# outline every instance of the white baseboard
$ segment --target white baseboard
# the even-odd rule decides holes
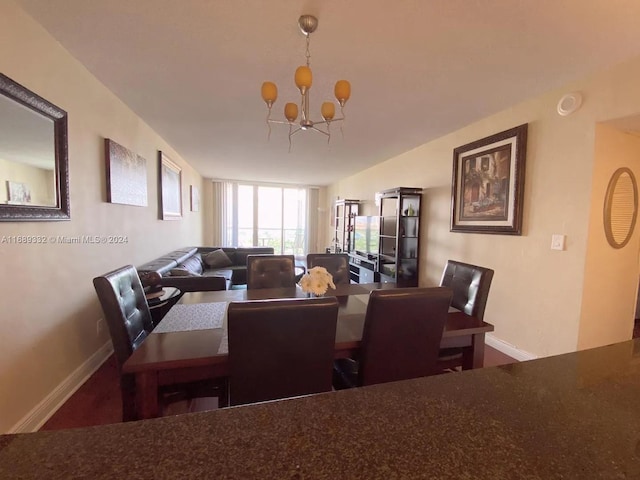
[[[97,351],[73,372],[60,384],[14,426],[6,433],[20,433],[35,432],[61,407],[107,359],[112,354],[113,348],[110,339]]]
[[[519,361],[524,361],[537,359],[538,357],[531,353],[521,350],[510,344],[496,337],[489,333],[490,334],[485,335],[485,344],[490,346],[495,349]]]

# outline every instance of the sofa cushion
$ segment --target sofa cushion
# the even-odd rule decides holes
[[[203,276],[219,276],[224,277],[227,281],[231,281],[232,280],[233,272],[231,269],[212,269],[210,270],[205,270],[202,275]]]
[[[174,268],[170,270],[170,276],[200,276],[200,274],[196,273],[193,272],[188,269],[184,268]]]
[[[203,266],[199,256],[193,256],[183,261],[179,266],[178,264],[178,268],[183,268],[195,274],[201,274],[203,270]]]
[[[177,264],[180,264],[197,253],[197,247],[187,247],[170,252],[167,256],[171,258],[175,259]]]
[[[217,268],[215,269],[231,266],[233,263],[229,257],[222,249],[218,249],[211,252],[205,255],[203,255],[203,259],[206,265],[211,268]]]
[[[167,257],[160,257],[137,268],[139,274],[143,274],[151,272],[156,272],[162,275],[167,275],[169,271],[173,268],[177,267],[176,261]]]

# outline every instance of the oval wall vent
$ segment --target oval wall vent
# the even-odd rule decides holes
[[[633,233],[637,217],[638,203],[638,194],[636,180],[633,173],[629,168],[623,167],[615,171],[610,180],[607,189],[604,207],[604,228],[606,237],[609,244],[614,248],[618,249],[624,247],[629,241]]]

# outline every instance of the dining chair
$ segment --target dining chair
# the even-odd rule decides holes
[[[296,283],[295,276],[295,263],[293,255],[247,255],[247,289],[269,288],[290,287],[294,287]]]
[[[323,392],[332,391],[332,371],[338,310],[338,303],[336,297],[263,300],[243,302],[231,302],[228,307],[229,405],[238,405]]]
[[[133,265],[128,265],[94,278],[93,282],[110,334],[119,371],[123,413],[123,421],[136,420],[135,403],[135,375],[122,373],[122,366],[153,330],[152,318],[140,279]],[[204,382],[187,382],[163,387],[159,393],[163,404],[203,396],[224,396],[224,387],[217,382],[206,381]]]
[[[443,272],[440,285],[450,287],[453,291],[451,306],[471,316],[483,320],[489,292],[494,273],[492,269],[452,260],[448,260]],[[462,348],[447,348],[441,350],[439,356],[439,365],[442,370],[455,370],[462,367]]]
[[[332,275],[334,284],[350,284],[349,254],[307,254],[307,268],[312,268],[318,266],[324,267]]]
[[[365,317],[359,359],[339,359],[334,364],[334,388],[341,389],[427,376],[437,373],[436,363],[448,310],[452,295],[451,289],[444,287],[420,288],[415,287],[371,291]]]

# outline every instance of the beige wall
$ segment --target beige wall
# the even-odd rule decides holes
[[[578,344],[578,348],[583,349],[616,342],[632,336],[638,281],[638,253],[640,249],[640,233],[637,227],[627,246],[616,250],[608,244],[603,229],[603,206],[609,180],[614,172],[621,167],[628,167],[634,172],[636,179],[640,178],[640,138],[620,131],[606,125],[596,125],[595,159],[588,242]],[[602,302],[603,296],[608,301]]]
[[[422,244],[420,281],[422,285],[437,285],[446,260],[451,258],[492,268],[496,271],[487,308],[486,319],[495,325],[495,336],[521,350],[542,356],[572,351],[578,347],[589,228],[596,123],[640,113],[640,58],[611,70],[519,104],[332,185],[328,193],[328,203],[337,197],[365,199],[367,213],[375,213],[373,198],[376,191],[397,186],[424,187],[421,229]],[[522,236],[488,235],[449,232],[451,192],[452,153],[454,148],[524,123],[529,123],[523,229]],[[566,117],[556,114],[556,105],[562,94],[577,90],[585,94],[582,109]],[[611,307],[619,301],[618,295],[609,295],[610,290],[599,296],[602,310],[616,316],[620,310]],[[567,234],[566,251],[550,251],[551,234]],[[608,336],[607,341],[628,340],[627,329]]]
[[[0,237],[23,236],[127,235],[126,244],[34,245],[0,243],[0,257],[2,264],[0,315],[0,432],[8,431],[93,354],[109,340],[107,331],[97,336],[96,321],[102,314],[92,284],[93,277],[129,263],[138,265],[172,249],[202,243],[202,208],[200,213],[189,212],[189,184],[203,187],[202,178],[187,164],[153,131],[74,59],[35,22],[10,1],[0,2],[0,64],[5,74],[68,112],[70,177],[71,221],[62,222],[0,223]],[[147,159],[148,176],[148,208],[106,203],[103,137],[111,138]],[[157,152],[160,148],[183,168],[183,194],[184,218],[180,221],[159,221],[157,209]]]

